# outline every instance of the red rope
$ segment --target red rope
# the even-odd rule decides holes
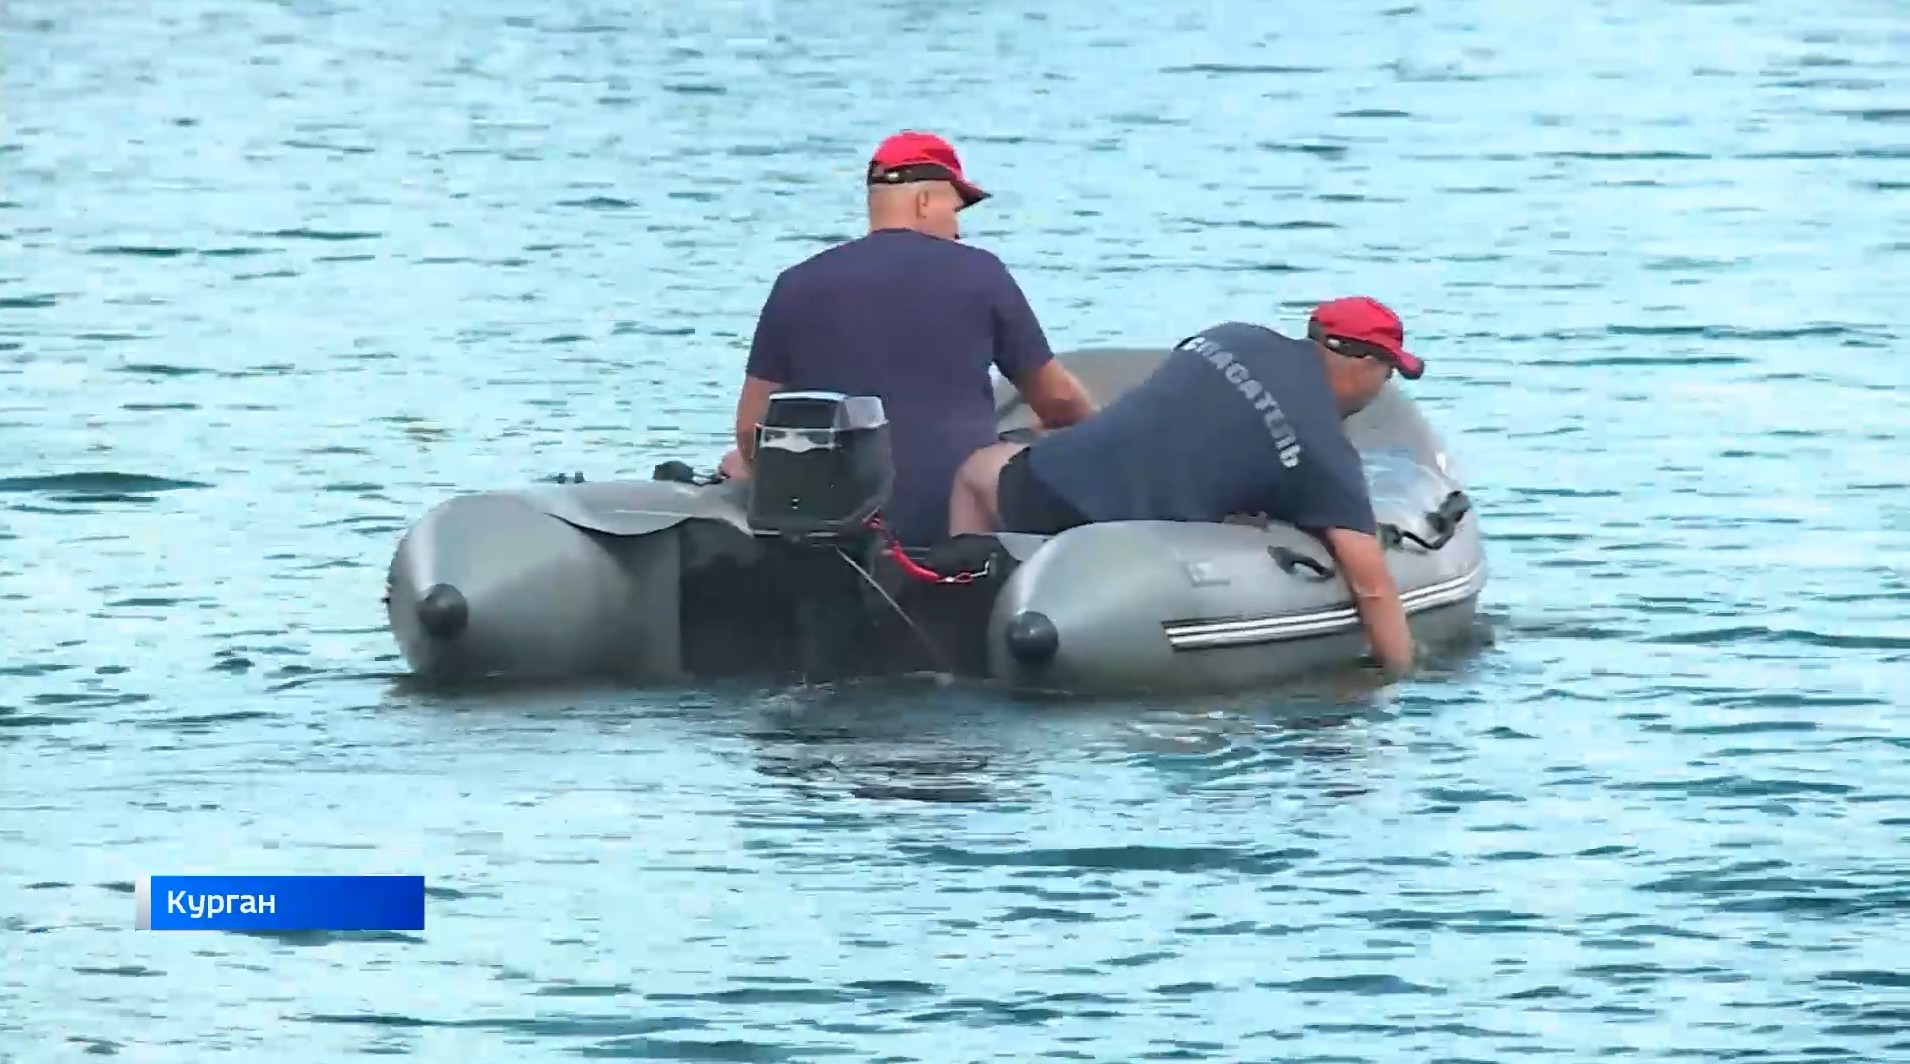
[[[887,553],[900,568],[911,577],[921,582],[940,584],[966,584],[974,581],[981,574],[973,572],[944,575],[918,563],[908,556],[902,544],[877,517],[871,516],[867,525],[885,540]]]

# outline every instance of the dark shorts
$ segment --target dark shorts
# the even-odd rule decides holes
[[[1028,459],[1032,449],[1024,447],[1003,466],[996,485],[1000,531],[1052,535],[1089,522],[1088,518],[1052,490],[1030,467]]]

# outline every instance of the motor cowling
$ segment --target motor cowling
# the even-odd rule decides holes
[[[894,476],[885,408],[878,397],[822,391],[804,391],[773,394],[756,429],[747,515],[752,530],[759,535],[798,538],[850,537],[866,533],[868,521],[890,500]]]

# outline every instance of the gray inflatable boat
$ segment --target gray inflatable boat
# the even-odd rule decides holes
[[[927,551],[904,551],[881,534],[878,510],[894,481],[880,401],[825,392],[777,395],[760,429],[756,475],[748,482],[711,481],[674,462],[659,466],[653,481],[563,483],[453,497],[430,511],[401,539],[390,567],[386,601],[391,630],[416,676],[436,682],[605,680],[646,685],[732,678],[824,678],[934,671],[984,679],[1009,690],[1093,694],[1216,691],[1267,684],[1362,658],[1368,647],[1346,586],[1317,539],[1285,524],[1122,522],[1083,526],[1052,537],[1017,534],[959,537]],[[1436,646],[1469,630],[1487,571],[1478,523],[1445,448],[1409,398],[1392,385],[1345,426],[1364,457],[1393,573],[1418,641]],[[1165,350],[1089,350],[1060,356],[1102,402],[1147,376]],[[998,429],[1010,439],[1036,423],[1011,387],[997,389]]]

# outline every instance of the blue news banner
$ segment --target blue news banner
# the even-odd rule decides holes
[[[137,930],[223,930],[338,931],[421,930],[425,927],[424,876],[392,875],[162,876],[140,876],[135,886]]]

